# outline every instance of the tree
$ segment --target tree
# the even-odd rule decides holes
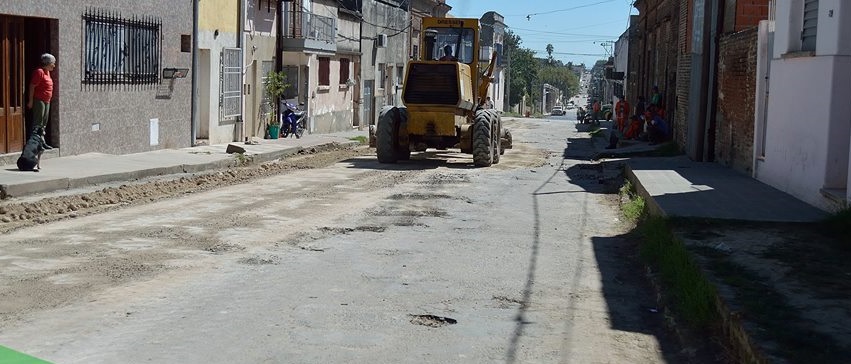
[[[552,44],[547,44],[546,49],[546,51],[548,55],[548,60],[551,64],[553,59],[553,57],[552,56],[554,48]]]
[[[535,52],[527,48],[521,48],[522,41],[519,36],[508,30],[505,35],[504,40],[504,51],[508,54],[510,67],[509,72],[510,93],[508,96],[510,106],[519,104],[522,100],[523,95],[532,95],[533,85],[536,85],[538,71],[539,67],[538,63],[534,57]]]

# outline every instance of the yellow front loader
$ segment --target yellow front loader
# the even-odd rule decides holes
[[[502,128],[500,113],[491,108],[486,108],[485,102],[496,59],[496,52],[480,56],[479,34],[480,28],[478,19],[450,18],[426,18],[422,20],[420,61],[408,61],[402,95],[403,107],[387,106],[381,110],[375,130],[374,140],[379,163],[391,163],[409,159],[412,151],[419,152],[431,148],[444,149],[457,147],[464,153],[472,153],[474,165],[484,167],[498,163],[505,149],[511,149],[511,135]],[[489,61],[488,65],[482,70],[479,63]]]

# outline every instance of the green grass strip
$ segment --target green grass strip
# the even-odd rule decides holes
[[[659,274],[665,287],[667,287],[674,302],[673,309],[690,324],[699,328],[705,328],[718,318],[713,306],[715,301],[716,293],[714,286],[708,281],[697,264],[691,256],[682,242],[674,236],[666,220],[659,217],[649,217],[640,224],[639,229],[644,238],[640,248],[641,257],[653,267]]]

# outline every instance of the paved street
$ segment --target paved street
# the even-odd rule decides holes
[[[594,152],[587,133],[577,133],[572,110],[564,117],[507,120],[516,144],[494,168],[473,169],[469,156],[449,152],[429,153],[430,159],[380,166],[372,155],[346,160],[326,168],[299,170],[159,202],[17,230],[1,237],[0,343],[55,363],[494,363],[635,363],[680,362],[679,349],[664,333],[661,316],[652,312],[655,295],[642,279],[632,246],[623,234],[631,228],[622,221],[613,189],[618,170],[605,170],[584,160]]]

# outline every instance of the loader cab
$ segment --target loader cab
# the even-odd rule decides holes
[[[469,28],[430,27],[424,31],[424,43],[425,45],[421,59],[433,61],[447,60],[445,56],[448,50],[453,61],[469,64],[477,61],[475,54],[475,29]]]

